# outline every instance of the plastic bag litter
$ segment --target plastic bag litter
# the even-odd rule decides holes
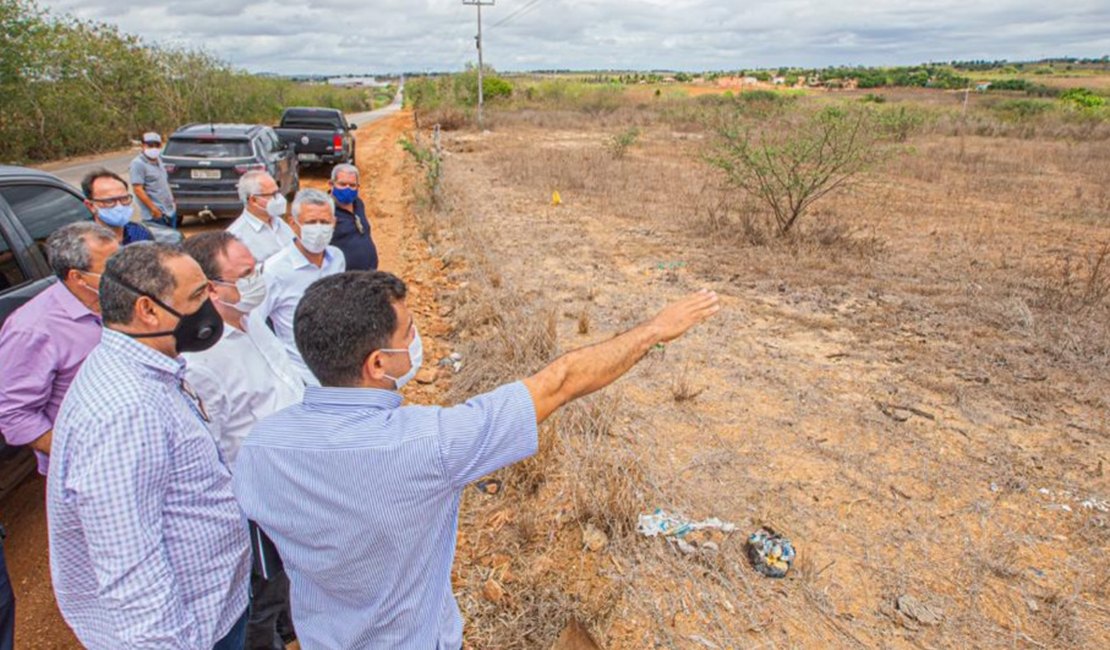
[[[722,521],[715,517],[698,522],[692,522],[680,515],[672,515],[661,509],[657,509],[651,514],[641,514],[638,519],[637,530],[641,535],[648,537],[662,536],[680,538],[692,531],[706,529],[716,529],[726,533],[734,532],[737,528],[734,524]]]
[[[751,563],[758,572],[768,577],[777,578],[785,577],[790,568],[795,557],[795,551],[790,540],[783,536],[766,529],[761,529],[751,534],[747,541],[748,556]]]

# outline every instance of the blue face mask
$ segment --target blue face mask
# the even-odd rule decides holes
[[[117,205],[109,208],[98,208],[97,214],[100,220],[110,227],[122,227],[132,220],[133,209],[131,205]]]
[[[332,195],[338,204],[346,205],[354,203],[358,196],[358,191],[354,188],[332,188]]]

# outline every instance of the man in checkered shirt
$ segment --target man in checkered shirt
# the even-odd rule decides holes
[[[211,285],[197,263],[178,247],[144,242],[127,247],[109,260],[99,288],[105,332],[71,385],[56,422],[47,490],[50,562],[54,589],[61,612],[84,646],[96,649],[147,648],[205,650],[243,649],[250,563],[247,526],[231,492],[231,476],[207,427],[204,406],[184,380],[185,366],[179,352],[198,351],[219,340],[223,324],[210,301]]]

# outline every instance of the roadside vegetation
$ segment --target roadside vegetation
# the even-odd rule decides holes
[[[367,110],[389,100],[371,91],[330,87],[323,84],[303,84],[277,78],[256,76],[235,69],[206,52],[154,47],[107,24],[47,13],[31,0],[0,0],[0,162],[29,163],[126,147],[144,131],[169,133],[185,123],[213,121],[275,124],[283,108],[292,105],[318,105],[349,111]]]
[[[462,507],[456,587],[474,647],[549,647],[575,619],[605,647],[954,646],[976,637],[983,646],[1105,647],[1110,620],[1102,604],[1108,596],[1105,458],[1110,358],[1110,122],[1103,76],[1082,77],[1083,86],[1042,95],[1021,87],[978,92],[963,85],[732,89],[636,74],[504,76],[510,89],[488,102],[483,132],[476,129],[464,90],[407,96],[426,129],[410,152],[424,170],[421,232],[445,267],[442,298],[455,328],[451,345],[470,361],[452,380],[450,400],[529,374],[558,353],[623,330],[671,293],[708,285],[732,301],[719,328],[670,349],[653,350],[628,380],[550,421],[539,456],[498,473],[504,487],[493,496],[468,489]],[[636,517],[658,507],[736,522],[744,534],[766,524],[789,535],[801,550],[793,572],[783,581],[765,580],[746,566],[742,533],[692,553],[635,533]],[[442,77],[424,82],[445,90],[477,80]],[[444,128],[442,160],[429,142],[434,125]],[[1044,561],[1066,539],[1068,561]]]

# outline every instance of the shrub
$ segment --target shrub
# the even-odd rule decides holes
[[[996,112],[1000,113],[1002,117],[1018,121],[1022,121],[1034,118],[1052,110],[1055,107],[1051,101],[1036,99],[1011,99],[1000,102],[992,107]]]
[[[641,134],[640,130],[634,126],[620,133],[612,136],[606,142],[606,147],[610,154],[614,160],[620,160],[624,158],[629,148],[637,141]]]
[[[1085,88],[1076,88],[1064,92],[1060,97],[1061,100],[1082,108],[1092,109],[1101,107],[1106,104],[1106,99]]]
[[[992,81],[988,91],[1027,91],[1035,85],[1024,79],[1003,79]]]
[[[890,138],[896,142],[905,142],[910,136],[919,131],[926,121],[927,117],[925,112],[919,108],[910,107],[904,106],[891,107],[876,111],[876,119],[877,125],[884,136]]]
[[[788,234],[813,203],[842,186],[878,159],[873,114],[861,108],[849,109],[832,107],[791,120],[777,120],[756,130],[747,125],[742,116],[726,121],[717,130],[718,140],[707,161],[725,171],[730,184],[756,196],[772,211],[780,236]]]
[[[277,120],[283,107],[290,104],[320,105],[347,110],[370,109],[373,100],[364,90],[300,84],[287,80],[255,76],[242,72],[204,52],[153,47],[109,25],[49,15],[28,0],[0,0],[0,160],[19,162],[50,159],[122,147],[145,131],[171,132],[183,123],[208,121],[270,123]]]
[[[470,121],[478,102],[478,69],[472,68],[458,74],[412,79],[407,82],[405,95],[406,105],[413,108],[418,125],[423,124],[439,123],[444,129],[460,128]],[[514,88],[511,82],[499,77],[491,69],[482,78],[483,99],[486,104],[496,104],[504,101],[512,96]]]

